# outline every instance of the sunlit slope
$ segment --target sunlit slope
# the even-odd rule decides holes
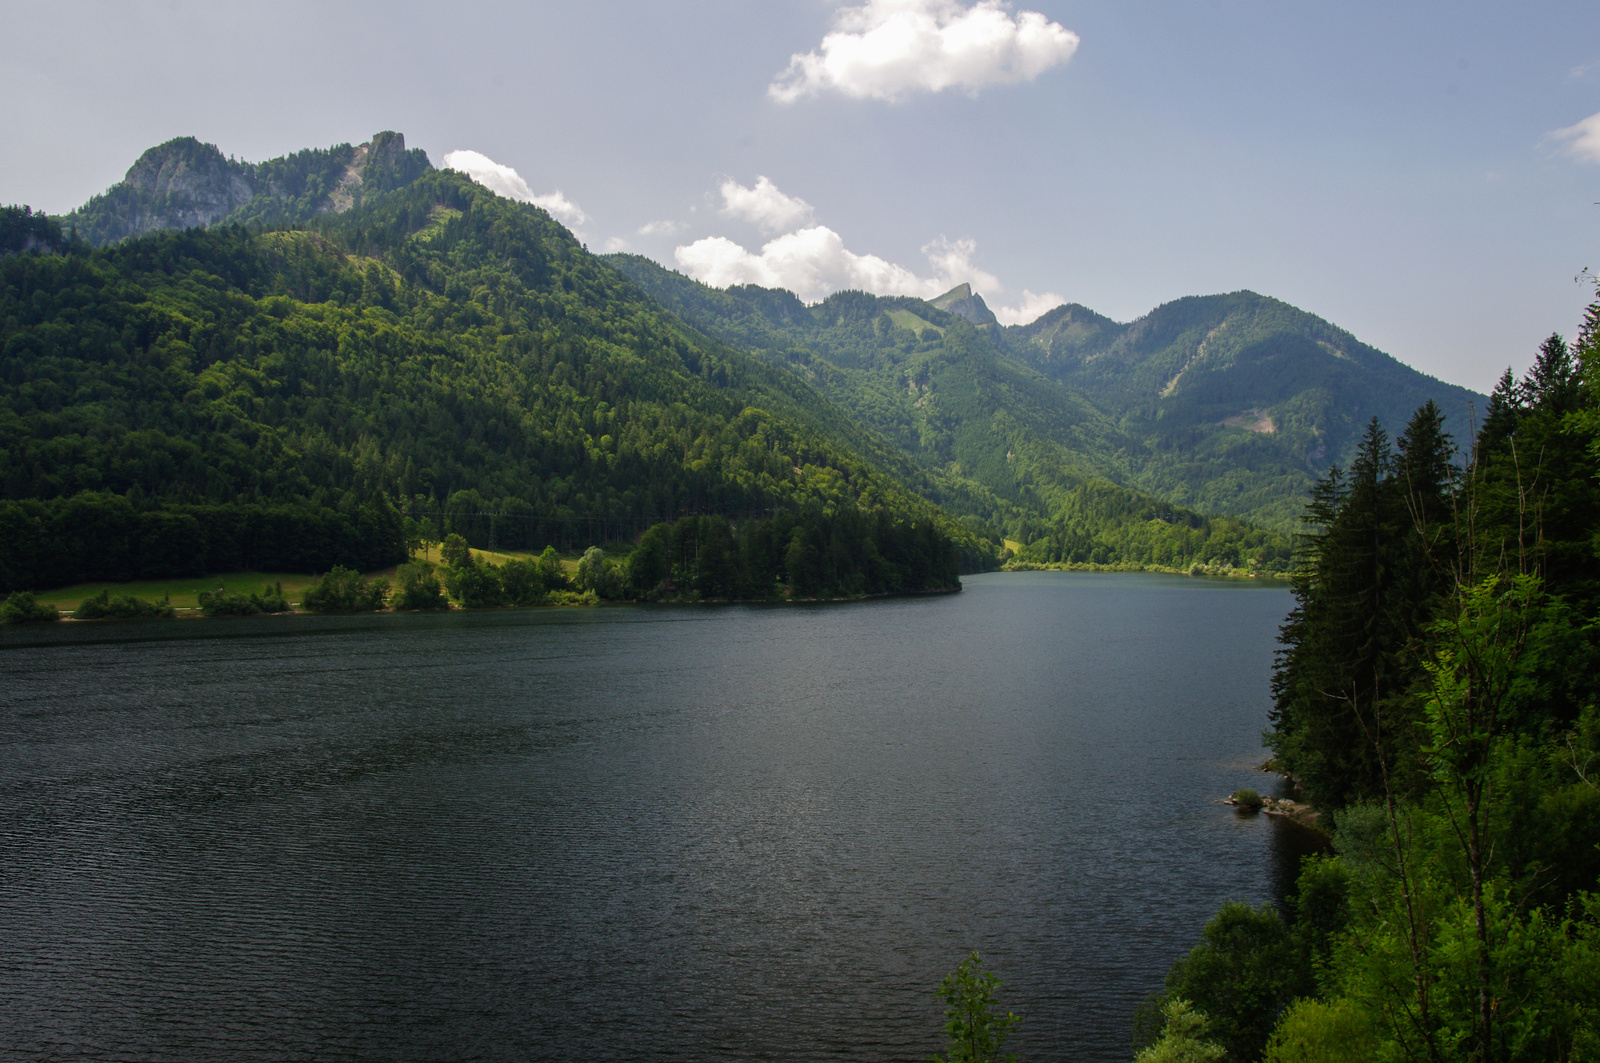
[[[106,247],[0,257],[4,389],[0,389],[0,495],[47,502],[81,496],[149,510],[220,503],[290,503],[335,510],[384,498],[418,514],[434,514],[482,545],[529,546],[631,535],[653,522],[689,512],[747,513],[848,500],[946,524],[975,561],[990,549],[864,453],[871,436],[788,371],[695,333],[583,248],[541,209],[499,198],[456,173],[434,172],[345,212],[319,215],[314,231],[250,231],[236,227],[152,233]]]
[[[1198,517],[1126,486],[1134,477],[1132,442],[1118,425],[1081,395],[1047,378],[996,343],[997,327],[972,322],[923,300],[841,292],[809,308],[789,292],[751,287],[714,290],[638,256],[613,255],[606,259],[699,330],[758,352],[774,364],[794,367],[832,400],[900,446],[945,491],[940,500],[949,507],[1003,529],[1008,537],[1029,544],[1073,528],[1073,535],[1095,537],[1129,525],[1191,523]]]
[[[1079,305],[1060,306],[1029,325],[1005,329],[1004,342],[1017,356],[1055,380],[1076,389],[1105,411],[1133,443],[1135,482],[1167,498],[1209,511],[1238,512],[1283,526],[1295,520],[1312,481],[1331,464],[1347,462],[1367,421],[1376,414],[1392,433],[1400,431],[1416,408],[1431,399],[1438,403],[1457,439],[1470,438],[1471,409],[1484,410],[1485,397],[1424,375],[1319,318],[1280,301],[1248,292],[1176,300],[1129,324],[1120,324]]]

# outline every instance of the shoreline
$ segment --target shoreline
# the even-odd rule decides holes
[[[1288,583],[1293,574],[1234,568],[1215,569],[1203,566],[1191,566],[1187,568],[1129,563],[1057,562],[1039,562],[1009,560],[993,571],[1008,572],[1047,571],[1109,573],[1147,573],[1242,581],[1263,580]]]
[[[175,606],[171,617],[100,617],[91,619],[73,617],[69,611],[58,609],[56,619],[0,624],[0,628],[13,627],[36,627],[54,624],[96,624],[100,623],[251,619],[261,617],[409,615],[461,613],[486,613],[551,609],[593,608],[629,605],[659,606],[738,605],[755,604],[788,605],[836,604],[961,593],[963,588],[959,584],[952,588],[873,594],[834,598],[794,598],[786,596],[767,598],[701,599],[670,598],[651,601],[631,600],[605,600],[552,602],[523,606],[510,605],[469,608],[454,604],[439,610],[396,610],[387,608],[346,613],[323,613],[297,608],[276,612],[260,612],[249,614],[207,614],[199,606]]]

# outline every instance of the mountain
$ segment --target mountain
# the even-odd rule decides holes
[[[385,555],[401,516],[427,518],[481,546],[573,545],[632,537],[655,522],[706,512],[738,519],[775,510],[864,510],[941,529],[972,568],[994,563],[1002,531],[1026,540],[1032,559],[1184,567],[1197,563],[1282,567],[1288,544],[1230,519],[1218,521],[1113,484],[1123,473],[1114,425],[1088,402],[1000,349],[996,323],[976,324],[917,300],[887,301],[845,292],[812,309],[785,292],[744,291],[751,331],[697,326],[581,245],[542,209],[502,199],[458,173],[435,171],[395,133],[371,141],[247,165],[190,139],[152,148],[117,186],[58,223],[18,208],[0,208],[0,525],[9,547],[0,580],[8,586],[184,572],[277,558],[284,567]],[[951,302],[982,318],[981,302],[967,290]],[[799,345],[781,323],[810,329]]]
[[[1313,315],[1251,292],[1178,300],[1124,326],[1077,304],[1056,308],[1030,325],[1001,328],[983,300],[964,283],[932,301],[841,292],[808,309],[789,293],[740,286],[719,293],[638,256],[614,255],[608,259],[695,327],[761,353],[771,361],[800,368],[824,394],[888,436],[944,482],[964,484],[966,500],[940,500],[1007,530],[1008,537],[1029,541],[1067,504],[1063,498],[1093,478],[1199,512],[1230,515],[1293,532],[1315,479],[1332,464],[1347,462],[1368,420],[1374,415],[1395,435],[1423,402],[1436,400],[1459,439],[1471,436],[1472,410],[1485,408],[1485,397],[1423,375]]]
[[[1275,299],[1243,291],[1224,295],[1184,298],[1164,305],[1133,322],[1122,325],[1077,304],[1055,308],[1029,325],[1006,327],[1002,341],[1011,352],[1044,375],[1084,395],[1112,419],[1133,444],[1134,484],[1170,500],[1211,512],[1238,513],[1282,527],[1292,526],[1315,477],[1335,463],[1347,464],[1369,419],[1376,415],[1392,435],[1401,431],[1414,410],[1430,399],[1438,404],[1458,442],[1471,440],[1475,413],[1487,409],[1487,397],[1424,375],[1318,317]]]
[[[1007,351],[991,313],[965,285],[940,298],[948,310],[919,299],[842,291],[809,308],[790,292],[750,286],[714,290],[640,256],[610,255],[605,259],[691,326],[724,342],[751,350],[771,363],[798,371],[827,398],[888,439],[921,468],[941,506],[1028,545],[1023,560],[1093,562],[1133,559],[1169,567],[1202,558],[1240,536],[1249,540],[1249,558],[1263,565],[1275,562],[1288,545],[1221,524],[1134,488],[1133,439],[1083,395],[1048,378]]]
[[[177,138],[144,152],[118,184],[61,219],[64,229],[73,230],[96,247],[156,230],[207,227],[218,223],[299,224],[325,212],[342,212],[360,204],[365,197],[403,187],[432,168],[421,149],[406,149],[402,134],[382,131],[362,145],[341,144],[328,149],[309,149],[256,165],[224,157],[217,147],[189,137]]]
[[[401,188],[367,196],[346,212],[323,212],[297,230],[254,231],[238,226],[154,232],[94,250],[75,244],[59,255],[36,250],[0,257],[0,539],[0,584],[6,588],[201,571],[242,558],[336,556],[342,542],[363,559],[395,509],[485,546],[533,548],[626,539],[679,514],[716,513],[736,518],[781,509],[863,507],[942,527],[974,567],[991,561],[999,545],[954,521],[885,468],[895,453],[793,374],[690,330],[584,248],[543,210],[501,198],[454,172],[431,171]],[[38,229],[36,218],[8,208],[4,231]],[[289,525],[303,529],[302,541],[284,543]]]
[[[936,308],[958,316],[977,326],[997,326],[999,321],[980,296],[974,294],[969,283],[962,283],[944,294],[930,301],[930,305]]]

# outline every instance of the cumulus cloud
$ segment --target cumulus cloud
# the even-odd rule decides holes
[[[995,276],[973,265],[976,246],[972,240],[937,240],[922,248],[929,261],[930,273],[926,276],[873,254],[857,254],[846,248],[840,235],[826,226],[815,225],[776,237],[754,252],[725,237],[711,236],[677,248],[674,257],[682,272],[714,288],[745,284],[787,289],[811,303],[841,289],[861,289],[881,295],[905,295],[931,299],[966,281],[981,294],[995,295],[1003,289]],[[1027,323],[1064,299],[1024,291],[1020,307],[995,309],[996,315],[1005,324]]]
[[[984,86],[1030,81],[1049,68],[1067,62],[1078,48],[1078,36],[1034,10],[1012,15],[1003,0],[981,0],[969,8],[954,0],[867,0],[862,5],[843,9],[816,51],[792,55],[789,66],[770,84],[769,96],[786,104],[807,96],[832,90],[852,97],[895,101],[913,93],[958,88],[975,93]]]
[[[1550,135],[1568,142],[1566,147],[1569,153],[1580,159],[1600,163],[1600,111],[1571,126],[1555,131]]]
[[[806,201],[784,194],[767,176],[758,176],[755,186],[745,187],[731,179],[721,182],[720,191],[723,201],[722,214],[753,223],[767,233],[789,232],[812,220],[813,208]]]
[[[1036,293],[1025,289],[1017,306],[1012,307],[998,306],[991,308],[1002,325],[1020,325],[1030,323],[1052,309],[1065,303],[1065,298],[1052,292]]]
[[[443,158],[444,167],[465,173],[477,183],[502,196],[541,207],[569,226],[583,225],[588,219],[586,213],[559,190],[546,194],[536,194],[514,168],[495,162],[479,152],[470,150],[457,150],[447,153]]]

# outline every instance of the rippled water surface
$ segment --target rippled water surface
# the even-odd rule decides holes
[[[819,607],[614,608],[465,614],[64,625],[0,633],[0,1042],[8,1059],[512,1060],[923,1059],[941,1047],[937,982],[974,947],[1004,980],[1002,1000],[1025,1017],[1013,1041],[1024,1060],[1127,1060],[1131,1014],[1224,898],[1272,899],[1295,838],[1213,802],[1238,786],[1257,786],[1274,634],[1290,603],[1286,590],[1153,576],[1022,574],[969,577],[961,595]]]

